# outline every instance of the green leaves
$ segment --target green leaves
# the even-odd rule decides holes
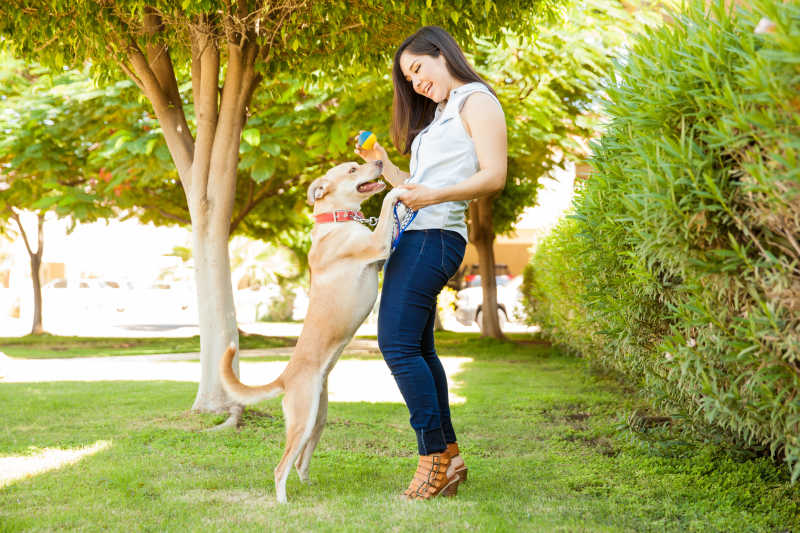
[[[734,445],[766,449],[787,462],[795,482],[800,476],[800,401],[800,306],[800,249],[795,244],[800,233],[800,174],[795,163],[800,137],[797,102],[797,60],[800,56],[800,7],[798,3],[758,0],[752,13],[739,8],[732,18],[722,2],[714,3],[709,17],[700,3],[674,15],[674,22],[639,38],[618,71],[616,83],[606,86],[610,126],[594,149],[592,164],[596,171],[579,194],[575,218],[563,223],[538,250],[529,270],[530,313],[553,337],[605,365],[625,373],[662,406],[686,414],[687,428]],[[752,30],[763,16],[782,21],[774,34],[756,35]]]
[[[248,128],[243,131],[242,136],[243,140],[252,146],[258,146],[261,141],[260,130],[253,128]]]
[[[0,198],[0,217],[7,217],[10,213],[5,207],[24,208],[41,212],[54,211],[60,216],[71,215],[78,220],[91,220],[111,214],[109,207],[96,192],[94,174],[90,160],[94,149],[95,118],[100,114],[97,103],[106,93],[95,88],[85,73],[61,71],[52,73],[37,65],[28,65],[0,52],[0,77],[7,82],[3,89],[0,129],[4,134],[0,143],[0,159],[5,180],[10,186]]]
[[[274,174],[276,167],[276,161],[272,158],[267,158],[265,159],[259,159],[252,168],[251,175],[252,179],[259,183],[269,179]]]

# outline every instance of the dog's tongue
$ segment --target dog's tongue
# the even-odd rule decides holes
[[[381,182],[377,181],[367,182],[360,185],[357,188],[359,192],[369,192],[375,190],[379,188],[383,185]]]

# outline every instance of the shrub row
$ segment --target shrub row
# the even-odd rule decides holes
[[[795,482],[800,476],[800,157],[800,3],[775,0],[758,0],[751,9],[729,12],[721,5],[705,13],[699,1],[658,30],[638,38],[616,70],[617,79],[608,87],[606,111],[611,118],[604,137],[595,145],[591,162],[595,171],[577,194],[574,210],[538,248],[525,274],[530,318],[552,339],[628,376],[664,408],[673,409],[736,438],[740,444],[766,448],[787,461]],[[764,17],[775,25],[767,33],[755,29],[765,27]]]

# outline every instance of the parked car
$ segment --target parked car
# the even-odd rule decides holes
[[[117,281],[93,278],[55,278],[43,286],[43,305],[45,315],[56,314],[67,314],[74,316],[82,314],[103,315],[112,311],[119,312],[124,312],[127,304],[127,291],[119,290],[126,284]]]
[[[105,288],[106,286],[102,281],[95,279],[73,279],[57,278],[52,280],[43,286],[44,289],[56,288],[57,289],[64,289],[87,288],[94,289]]]
[[[509,279],[507,283],[497,286],[498,320],[502,329],[507,321],[517,322],[522,318],[522,295],[520,289],[523,277],[519,275]],[[482,330],[483,296],[483,288],[478,286],[464,288],[457,293],[455,316],[459,322],[465,325],[476,323]]]
[[[461,285],[460,288],[480,286],[481,280],[480,272],[478,264],[473,264],[468,267],[465,267],[462,273]],[[510,270],[506,264],[495,264],[495,274],[498,286],[503,285],[511,279]]]
[[[472,277],[469,281],[465,283],[464,288],[474,287],[481,287],[482,285],[481,277],[479,274]],[[508,275],[496,275],[495,280],[498,287],[505,285],[513,278]]]

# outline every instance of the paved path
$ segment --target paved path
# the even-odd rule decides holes
[[[92,357],[57,359],[29,359],[11,358],[0,352],[0,383],[68,381],[175,381],[198,382],[200,377],[199,353],[165,354],[134,356]],[[355,359],[341,359],[329,374],[329,400],[333,402],[403,402],[402,397],[386,364],[380,359],[359,360]],[[244,350],[240,364],[240,373],[245,384],[252,385],[264,384],[276,378],[286,365],[286,361],[248,362],[248,358],[291,354],[292,346],[270,349]],[[471,359],[462,357],[441,357],[442,362],[449,379],[449,387],[452,392],[455,385],[452,380]],[[362,354],[379,353],[376,341],[356,339],[345,349],[345,354]],[[451,403],[462,403],[465,399],[451,392]]]
[[[72,320],[67,316],[45,316],[44,330],[56,335],[100,337],[190,337],[199,334],[199,328],[196,323],[163,322],[157,323],[113,323],[103,322],[100,316],[97,321]],[[246,332],[269,336],[299,336],[303,323],[299,322],[284,323],[256,322],[254,323],[238,323],[239,328]],[[10,337],[28,335],[31,326],[30,321],[16,319],[0,316],[0,337]],[[464,326],[451,317],[445,317],[443,324],[446,330],[454,332],[479,332],[477,325]],[[538,327],[506,322],[503,330],[507,333],[538,331]],[[378,330],[375,323],[368,321],[359,327],[356,336],[375,336]]]

